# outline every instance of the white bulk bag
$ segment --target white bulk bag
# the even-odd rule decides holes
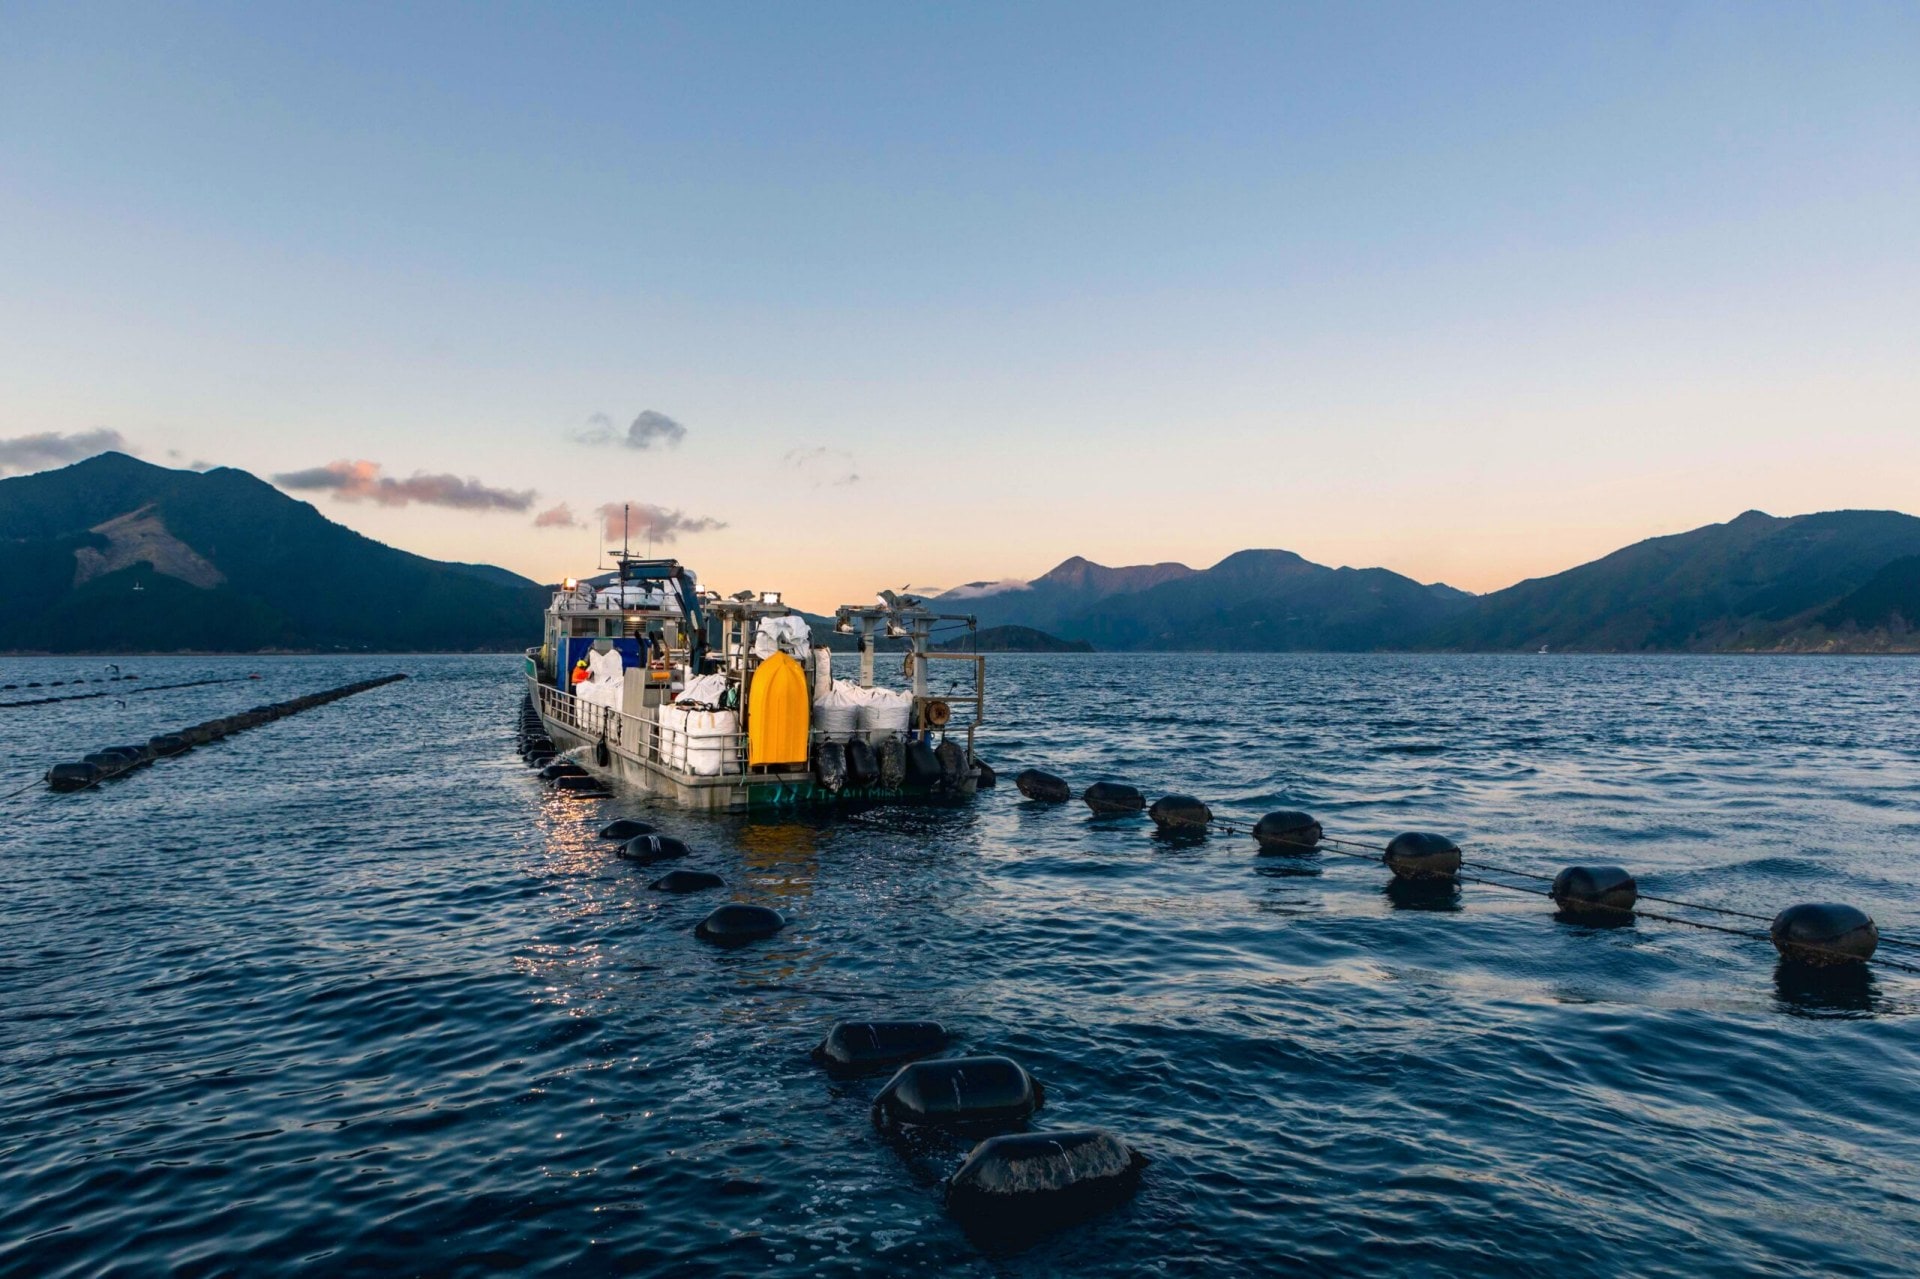
[[[660,760],[670,766],[682,769],[686,767],[687,748],[686,729],[690,713],[685,708],[672,705],[661,705],[658,710]]]
[[[716,672],[696,677],[689,681],[683,691],[674,698],[675,703],[703,703],[709,705],[718,705],[724,696],[727,686],[727,677],[722,673]]]
[[[737,714],[732,711],[696,711],[687,713],[686,742],[687,770],[699,776],[716,776],[723,772],[730,757],[734,756],[737,731]]]
[[[826,741],[843,743],[857,731],[861,689],[842,682],[834,682],[817,691],[813,706],[813,728],[821,733]]]
[[[905,735],[909,729],[913,699],[910,693],[876,688],[862,691],[864,695],[858,707],[857,728],[873,742],[892,734]]]
[[[811,655],[810,628],[805,618],[794,615],[761,618],[753,648],[754,655],[763,661],[777,651],[785,651],[804,663]]]

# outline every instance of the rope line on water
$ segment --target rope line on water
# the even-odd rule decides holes
[[[1772,933],[1723,925],[1639,908],[1589,902],[1583,908],[1695,928],[1772,944]],[[1290,845],[1304,852],[1317,851],[1370,862],[1380,862],[1385,849],[1359,841],[1323,835],[1317,843],[1278,839],[1270,842]],[[1642,893],[1641,898],[1698,911],[1771,923],[1770,916]],[[1498,881],[1480,876],[1455,873],[1453,879],[1555,900],[1549,890]],[[1462,858],[1461,865],[1551,883],[1554,876]],[[1212,819],[1206,825],[1230,834],[1251,833],[1252,825],[1232,819]],[[1803,942],[1795,944],[1798,950],[1827,954],[1846,961],[1856,958],[1836,949]],[[1920,965],[1878,957],[1872,963],[1910,973],[1920,974]],[[1880,936],[1879,944],[1920,951],[1920,944]]]
[[[29,707],[81,700],[129,696],[144,693],[222,684],[232,682],[244,682],[257,677],[250,676],[223,677],[165,685],[145,685],[129,688],[119,688],[72,695],[6,702],[0,702],[0,709]]]

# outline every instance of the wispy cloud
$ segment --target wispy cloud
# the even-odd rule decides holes
[[[66,434],[47,432],[0,439],[0,474],[37,471],[75,462],[108,450],[135,451],[119,431],[108,428]]]
[[[944,598],[951,600],[975,598],[1016,591],[1023,591],[1031,589],[1031,584],[1024,580],[1008,578],[995,581],[986,581],[967,583],[946,593]]]
[[[608,543],[618,543],[624,534],[630,544],[644,545],[649,539],[662,543],[672,543],[682,534],[694,534],[726,528],[727,523],[713,518],[690,516],[683,511],[640,502],[624,503],[606,503],[596,509],[602,523],[602,535]]]
[[[816,488],[827,486],[847,486],[859,482],[860,477],[855,469],[853,455],[846,450],[817,446],[812,448],[791,450],[783,456],[783,465],[800,473]]]
[[[666,414],[649,409],[637,415],[623,433],[616,430],[613,421],[607,414],[597,412],[589,416],[586,426],[574,436],[577,442],[596,445],[615,444],[642,451],[657,447],[676,448],[688,434],[685,426]]]
[[[538,514],[533,523],[536,528],[573,528],[582,526],[582,521],[576,518],[569,505],[563,502]]]
[[[282,488],[297,491],[329,491],[342,501],[371,501],[384,506],[404,506],[415,503],[466,510],[522,512],[531,508],[536,496],[535,490],[513,490],[491,487],[474,478],[419,472],[403,479],[380,475],[381,465],[367,460],[340,460],[318,467],[274,475],[272,480]]]

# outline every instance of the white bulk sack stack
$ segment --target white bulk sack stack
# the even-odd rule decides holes
[[[813,703],[812,726],[828,742],[845,742],[857,731],[861,695],[866,691],[842,682],[830,682],[822,686],[817,686]]]

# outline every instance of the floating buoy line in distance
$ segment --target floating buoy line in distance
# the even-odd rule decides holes
[[[142,743],[104,748],[77,760],[55,764],[39,779],[0,798],[8,800],[44,784],[50,792],[71,794],[94,789],[102,783],[150,765],[158,758],[177,756],[239,732],[407,678],[405,674],[392,674],[261,706],[191,726],[176,732],[159,734]]]

